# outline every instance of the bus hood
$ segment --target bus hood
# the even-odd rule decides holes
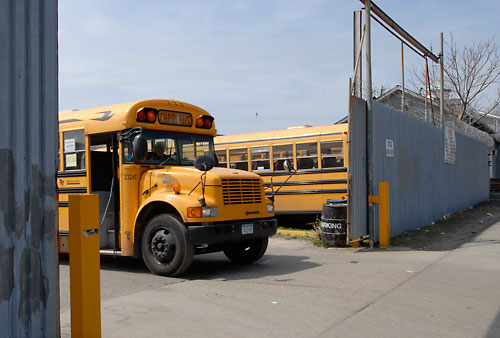
[[[263,187],[263,182],[260,176],[256,174],[241,170],[215,167],[207,172],[200,171],[194,167],[181,167],[173,166],[162,168],[149,170],[145,177],[145,184],[151,186],[157,185],[159,189],[161,186],[175,188],[176,184],[180,194],[198,195],[202,194],[202,188],[200,183],[202,178],[205,186],[205,192],[210,188],[221,188],[221,184],[240,180],[251,180],[256,184]]]
[[[234,219],[244,219],[266,217],[272,217],[273,213],[268,211],[268,204],[272,202],[266,200],[262,178],[256,174],[240,170],[224,168],[214,168],[206,172],[200,171],[193,167],[182,167],[173,166],[150,170],[144,175],[141,183],[144,188],[140,191],[145,191],[149,188],[151,192],[143,195],[143,201],[156,195],[156,199],[170,199],[169,195],[176,199],[185,201],[186,205],[177,209],[184,216],[183,210],[187,207],[195,207],[201,205],[200,201],[204,201],[206,207],[218,207],[219,214],[211,221],[222,221]]]

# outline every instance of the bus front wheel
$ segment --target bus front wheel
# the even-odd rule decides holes
[[[175,276],[183,273],[189,268],[192,262],[194,253],[194,247],[189,238],[188,231],[179,218],[173,215],[167,214],[162,214],[154,217],[147,224],[143,234],[141,246],[143,260],[150,271],[157,275],[170,276]]]
[[[246,264],[254,262],[260,259],[264,254],[267,249],[268,243],[268,237],[264,237],[262,238],[250,239],[243,242],[233,244],[225,248],[223,251],[227,258],[229,258],[232,262],[242,264]]]

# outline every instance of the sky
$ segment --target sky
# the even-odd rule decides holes
[[[316,126],[334,123],[347,115],[350,77],[353,71],[353,12],[364,8],[359,0],[129,0],[60,0],[59,5],[59,110],[80,109],[153,98],[175,99],[195,104],[213,114],[219,135],[274,130],[305,124]],[[500,40],[500,1],[496,0],[426,0],[414,1],[378,0],[375,4],[417,40],[438,55],[441,31],[447,39],[451,33],[459,45],[468,45],[495,37]],[[401,84],[401,43],[372,20],[372,77],[375,90],[388,89]],[[404,54],[405,84],[408,88],[412,68],[424,66],[424,60],[405,47]]]

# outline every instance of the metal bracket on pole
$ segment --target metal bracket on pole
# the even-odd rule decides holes
[[[389,204],[389,182],[379,182],[379,196],[369,195],[368,198],[368,203],[377,203],[379,206],[379,245],[381,248],[385,248],[389,247],[390,243],[390,227]]]
[[[86,194],[84,195],[72,195],[68,196],[69,218],[69,245],[70,279],[71,323],[71,334],[72,338],[89,337],[101,337],[100,277],[99,225],[99,202],[98,195]]]

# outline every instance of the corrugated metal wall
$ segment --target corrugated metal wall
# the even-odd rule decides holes
[[[445,163],[444,129],[435,127],[430,124],[377,102],[373,102],[372,114],[368,116],[369,134],[369,150],[368,166],[372,176],[370,193],[378,196],[378,182],[387,181],[390,185],[390,213],[391,237],[408,230],[427,225],[447,214],[455,212],[488,199],[489,195],[489,176],[488,157],[489,149],[487,145],[479,141],[455,132],[456,142],[456,157],[455,164]],[[375,240],[378,241],[378,214],[376,210],[370,218],[374,220]],[[386,140],[393,140],[394,157],[387,157]]]
[[[349,159],[348,163],[349,181],[349,238],[354,239],[368,234],[367,219],[367,165],[366,160],[367,156],[366,147],[367,122],[366,117],[366,103],[364,100],[357,98],[351,96],[349,114],[349,130],[348,134],[349,140]]]
[[[56,234],[57,215],[56,200],[57,119],[58,103],[57,78],[57,1],[0,0],[0,208],[0,337],[59,337],[59,307],[58,264]]]

